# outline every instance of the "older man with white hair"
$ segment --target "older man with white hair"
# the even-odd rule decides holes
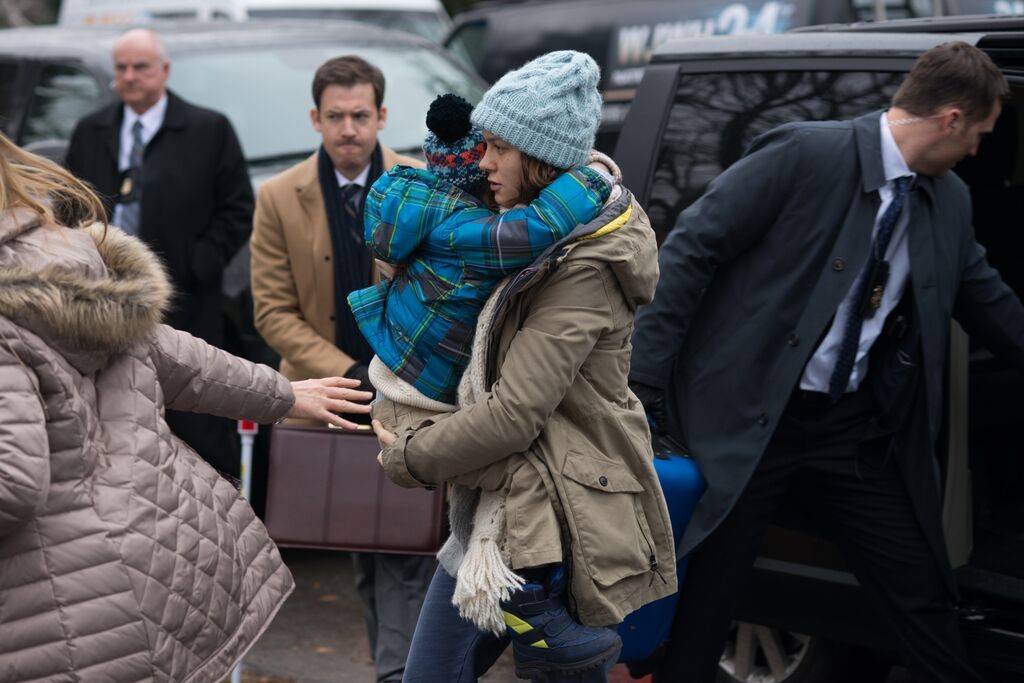
[[[164,258],[177,293],[175,306],[166,322],[218,346],[225,342],[220,289],[225,265],[249,237],[254,199],[241,147],[229,120],[222,114],[190,104],[166,89],[171,65],[164,43],[153,30],[135,28],[123,33],[113,45],[115,88],[120,100],[85,116],[73,132],[66,159],[68,169],[97,188],[110,221],[128,232],[139,236]],[[231,443],[230,425],[220,418],[168,411],[167,420],[173,431],[222,473],[238,475],[238,461]]]

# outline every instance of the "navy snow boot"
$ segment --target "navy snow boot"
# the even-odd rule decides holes
[[[530,679],[548,673],[577,673],[598,667],[612,658],[617,658],[622,644],[619,635],[612,629],[584,626],[573,620],[566,608],[563,596],[557,591],[547,592],[542,584],[528,583],[502,604],[506,629],[512,640],[516,675],[521,678]]]

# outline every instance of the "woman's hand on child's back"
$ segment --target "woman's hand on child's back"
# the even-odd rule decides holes
[[[387,262],[380,259],[375,259],[376,266],[382,278],[387,279],[393,279],[396,275],[404,270],[404,264]]]

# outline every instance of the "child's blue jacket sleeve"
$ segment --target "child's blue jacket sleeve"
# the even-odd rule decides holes
[[[584,167],[565,172],[540,192],[539,197],[530,204],[501,213],[492,212],[478,200],[426,171],[396,166],[376,182],[367,196],[365,214],[365,238],[375,256],[389,262],[404,262],[433,233],[432,243],[439,243],[459,256],[467,266],[497,274],[509,272],[530,264],[550,246],[565,237],[576,225],[593,220],[600,212],[611,191],[609,181],[598,172]]]

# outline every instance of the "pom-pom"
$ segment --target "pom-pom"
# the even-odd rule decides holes
[[[470,117],[473,107],[468,101],[455,94],[444,94],[437,97],[431,104],[427,113],[426,122],[428,129],[435,134],[438,138],[446,143],[451,144],[466,136],[472,128]]]

